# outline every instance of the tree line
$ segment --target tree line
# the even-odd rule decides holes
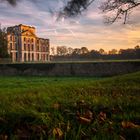
[[[4,29],[0,28],[0,59],[3,58],[9,58],[9,56],[7,46],[7,37],[6,28],[2,28]]]
[[[140,59],[140,46],[138,45],[133,48],[124,49],[120,49],[119,51],[115,49],[110,50],[107,52],[103,49],[102,48],[98,50],[88,50],[88,48],[84,47],[78,48],[74,48],[63,46],[58,46],[56,49],[56,53],[54,47],[51,48],[52,56],[52,60],[57,61],[63,61],[76,60],[80,61],[78,60],[112,60],[117,59],[115,60],[124,59]]]

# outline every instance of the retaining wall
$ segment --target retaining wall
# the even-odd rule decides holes
[[[140,63],[139,61],[137,62],[97,62],[75,63],[40,63],[34,64],[36,63],[30,64],[0,64],[0,75],[7,75],[5,76],[12,75],[22,75],[41,76],[110,76],[124,74],[133,72],[140,71]]]

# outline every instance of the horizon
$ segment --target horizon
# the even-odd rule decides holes
[[[107,51],[114,49],[118,50],[122,49],[133,48],[140,43],[139,29],[140,27],[140,21],[137,17],[140,13],[138,8],[132,13],[129,20],[128,19],[128,24],[123,25],[121,21],[111,25],[107,25],[103,23],[104,18],[103,17],[103,13],[102,15],[98,8],[99,4],[100,3],[94,2],[89,6],[88,10],[82,13],[82,15],[72,18],[62,19],[58,21],[58,12],[64,5],[63,1],[59,0],[49,1],[42,0],[42,3],[37,2],[35,3],[28,1],[23,0],[23,1],[19,3],[14,7],[11,6],[6,2],[1,3],[0,8],[0,23],[5,27],[14,26],[20,24],[30,25],[36,27],[36,32],[37,36],[50,39],[50,46],[52,47],[61,46],[65,46],[75,48],[87,47],[90,50],[98,50],[101,48]],[[58,7],[54,6],[58,3]]]

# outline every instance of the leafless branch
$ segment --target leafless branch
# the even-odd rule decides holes
[[[125,24],[127,20],[128,16],[128,13],[140,5],[140,1],[138,0],[108,0],[104,2],[103,2],[101,6],[100,7],[100,8],[104,14],[105,12],[107,16],[106,19],[107,19],[106,23],[113,23],[117,21],[119,19],[123,18],[124,20],[123,24],[124,23]]]

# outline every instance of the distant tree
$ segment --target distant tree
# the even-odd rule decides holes
[[[55,53],[55,47],[51,47],[51,53],[54,57]]]
[[[58,46],[57,49],[57,55],[62,56],[67,55],[68,51],[67,47],[65,46]]]
[[[100,58],[101,54],[100,55],[99,51],[95,50],[91,50],[88,55],[89,57],[97,59],[98,58]]]
[[[73,52],[73,55],[80,55],[81,53],[81,49],[79,48],[75,48]]]
[[[90,51],[85,47],[83,47],[80,49],[81,53],[82,54],[86,54]]]
[[[137,57],[137,59],[140,59],[140,46],[138,44],[135,48],[135,53]]]
[[[3,29],[0,28],[0,58],[8,58],[9,57],[8,52],[7,46],[7,42],[6,29],[5,28]]]
[[[117,54],[118,51],[115,49],[113,49],[109,51],[109,54],[114,54],[112,55]]]
[[[100,54],[105,54],[104,48],[103,50],[102,47],[99,51]]]
[[[135,49],[140,49],[140,46],[138,44],[137,46],[136,44]]]
[[[140,57],[140,49],[128,49],[124,50],[126,49],[121,49],[119,52],[120,56],[124,59],[139,59]]]
[[[118,54],[122,54],[124,50],[125,49],[120,49],[118,52]]]
[[[68,55],[71,55],[73,53],[74,49],[70,47],[67,48],[68,52]]]

